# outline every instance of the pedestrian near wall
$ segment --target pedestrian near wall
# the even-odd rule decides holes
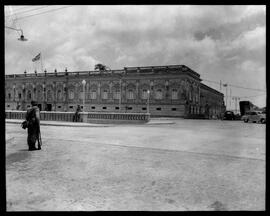
[[[73,122],[77,122],[80,121],[80,115],[81,109],[80,105],[77,105],[77,108],[75,113],[73,117]]]
[[[41,149],[40,136],[40,111],[37,105],[37,102],[35,101],[31,101],[31,103],[32,107],[27,110],[26,117],[28,131],[27,144],[28,142],[29,151],[35,150],[39,150]],[[35,145],[37,141],[38,143],[38,147],[37,149]]]

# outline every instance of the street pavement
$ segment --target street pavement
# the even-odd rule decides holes
[[[179,211],[252,210],[265,210],[265,124],[245,123],[240,121],[201,120],[166,118],[152,119],[148,124],[109,124],[65,123],[41,121],[41,127],[42,139],[43,143],[41,151],[27,151],[27,132],[21,128],[18,120],[6,120],[6,173],[7,211],[86,211],[109,210]]]

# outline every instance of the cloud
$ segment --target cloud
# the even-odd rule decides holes
[[[94,68],[94,64],[98,62],[106,65],[113,69],[117,69],[129,66],[164,65],[169,64],[185,64],[206,78],[210,79],[241,83],[241,77],[245,76],[245,82],[251,85],[257,85],[263,82],[266,77],[262,76],[255,77],[258,81],[253,82],[254,78],[247,66],[259,68],[260,74],[264,74],[265,60],[265,49],[266,39],[265,35],[266,17],[265,6],[198,6],[194,5],[160,6],[156,5],[142,6],[119,5],[115,6],[103,6],[74,6],[55,12],[20,20],[17,25],[23,28],[25,36],[30,40],[26,43],[17,42],[18,33],[10,31],[5,31],[5,73],[23,73],[25,68],[33,72],[34,66],[31,60],[40,50],[44,57],[44,65],[51,70],[57,69],[62,71],[67,66],[69,71],[75,70],[89,70]],[[53,8],[58,6],[49,6]]]
[[[248,51],[264,48],[266,44],[266,31],[265,26],[263,27],[258,27],[250,31],[244,32],[236,39],[232,42],[232,47],[235,48],[239,48],[243,47]]]

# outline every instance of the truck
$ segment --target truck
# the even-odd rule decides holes
[[[255,107],[250,101],[241,101],[239,102],[240,112],[241,116],[245,115],[246,113],[255,109],[256,109],[256,105]]]

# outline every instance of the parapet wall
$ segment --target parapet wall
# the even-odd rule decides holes
[[[81,122],[96,123],[145,123],[149,121],[150,119],[150,114],[148,113],[110,113],[88,112],[80,112],[80,117],[79,121]],[[74,118],[74,112],[53,112],[41,111],[40,114],[40,120],[57,121],[65,121],[72,122]],[[26,111],[19,111],[7,110],[5,112],[7,120],[8,119],[25,119]]]

